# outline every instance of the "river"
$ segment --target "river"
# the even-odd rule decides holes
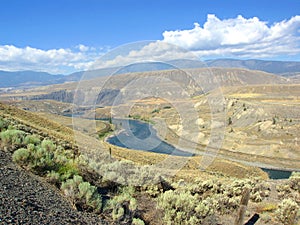
[[[194,155],[190,153],[177,148],[170,144],[164,141],[159,138],[156,131],[151,124],[136,120],[130,119],[114,119],[113,122],[117,129],[117,134],[109,137],[107,140],[110,144],[130,149],[146,151],[165,154],[170,154],[178,156],[190,156]],[[277,169],[260,168],[267,173],[270,179],[288,179],[293,171],[289,171]]]
[[[107,140],[109,143],[117,146],[131,149],[140,150],[158,153],[166,154],[170,154],[178,156],[192,156],[193,154],[179,149],[168,143],[164,141],[159,138],[156,131],[151,124],[143,122],[137,120],[127,119],[129,120],[123,119],[113,119],[113,123],[117,128],[117,134],[113,136],[108,137]]]
[[[157,132],[150,123],[143,122],[138,120],[130,119],[113,119],[112,121],[116,128],[115,134],[107,138],[107,142],[114,145],[125,148],[144,151],[181,156],[189,157],[195,155],[177,148],[170,144],[162,140],[158,137]],[[277,169],[273,169],[261,167],[257,165],[259,167],[267,173],[268,173],[270,179],[286,179],[290,177],[292,171],[283,170]],[[237,162],[244,163],[240,160],[224,157],[225,159],[232,160]],[[251,162],[244,162],[245,164],[254,166],[255,163]]]

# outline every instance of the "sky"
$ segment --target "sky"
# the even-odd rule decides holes
[[[267,0],[254,1],[220,0],[187,0],[183,1],[165,0],[48,0],[0,0],[0,70],[14,71],[21,70],[32,70],[66,74],[76,71],[94,68],[95,62],[104,67],[127,63],[144,59],[155,60],[169,59],[176,56],[185,57],[182,50],[178,53],[177,46],[196,55],[201,60],[217,58],[259,59],[300,61],[300,0],[273,1]],[[116,51],[119,47],[131,43],[131,49],[127,51]],[[106,54],[110,56],[109,60],[99,62],[99,58]],[[140,44],[132,45],[132,43],[139,43],[149,40],[153,41]]]

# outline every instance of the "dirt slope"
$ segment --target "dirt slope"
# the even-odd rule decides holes
[[[70,204],[64,199],[62,195],[50,185],[41,180],[40,178],[20,168],[11,161],[11,155],[8,153],[0,150],[0,224],[94,224],[105,224],[102,219],[95,215],[79,212],[72,208]]]

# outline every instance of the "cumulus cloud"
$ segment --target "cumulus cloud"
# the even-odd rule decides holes
[[[207,20],[202,27],[196,22],[193,29],[187,30],[165,31],[163,34],[163,41],[177,45],[195,52],[200,56],[233,56],[258,58],[279,56],[285,54],[299,54],[300,52],[299,36],[300,24],[300,16],[295,16],[288,20],[286,20],[269,25],[267,22],[263,21],[256,17],[247,19],[240,15],[235,18],[220,20],[216,15],[208,15]]]
[[[235,18],[221,20],[214,15],[207,15],[207,21],[202,25],[195,23],[193,29],[187,30],[165,31],[163,34],[163,40],[148,43],[140,47],[140,43],[136,43],[136,50],[131,44],[130,48],[118,48],[119,53],[112,53],[116,56],[111,59],[101,59],[92,65],[92,68],[96,68],[116,66],[120,66],[138,62],[149,61],[165,61],[183,58],[187,59],[204,58],[220,58],[224,57],[243,58],[273,58],[279,56],[300,55],[300,16],[295,16],[288,20],[281,21],[270,25],[256,17],[247,19],[240,15]],[[124,49],[127,51],[125,54]]]
[[[250,18],[245,18],[240,15],[235,18],[221,19],[214,15],[208,15],[206,22],[202,25],[195,23],[193,29],[185,30],[166,31],[162,33],[163,39],[151,42],[138,42],[120,47],[103,56],[104,53],[108,52],[109,48],[97,49],[86,45],[80,44],[72,48],[43,50],[31,47],[20,48],[12,45],[0,45],[0,70],[30,70],[45,71],[53,73],[68,73],[79,70],[95,69],[106,67],[122,66],[138,62],[153,61],[166,61],[174,59],[219,58],[225,57],[242,58],[262,58],[287,57],[295,55],[300,57],[300,16],[295,16],[287,20],[281,21],[271,24],[256,17]]]
[[[19,70],[27,70],[46,71],[52,73],[68,73],[77,70],[83,70],[89,68],[91,63],[95,61],[103,52],[83,45],[79,45],[74,49],[62,49],[64,48],[56,49],[45,50],[29,47],[29,46],[22,48],[17,47],[13,45],[0,45],[0,70],[14,71]]]

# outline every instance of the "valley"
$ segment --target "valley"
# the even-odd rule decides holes
[[[232,224],[236,215],[227,214],[232,210],[236,213],[243,188],[251,188],[251,199],[247,214],[248,218],[256,212],[262,215],[261,224],[279,224],[275,218],[279,206],[285,195],[299,203],[299,186],[300,156],[299,136],[300,124],[300,84],[297,80],[259,71],[235,68],[193,68],[185,70],[171,70],[138,72],[97,77],[96,78],[23,90],[13,90],[0,94],[0,117],[4,120],[13,121],[13,126],[30,134],[39,135],[40,139],[49,139],[66,150],[71,151],[83,160],[74,164],[85,181],[95,186],[104,193],[102,197],[110,200],[106,208],[100,209],[102,222],[127,224],[139,219],[149,224],[162,224],[155,218],[154,211],[162,216],[168,209],[164,198],[186,195],[191,205],[202,199],[211,210],[196,219],[201,223],[218,224],[209,221],[222,221],[222,224]],[[133,201],[139,201],[132,212],[118,217],[112,205],[123,194]],[[294,171],[291,178],[283,180],[271,180],[262,168]],[[185,153],[185,156],[164,154],[159,150],[161,141]],[[61,178],[58,187],[62,193],[63,182],[72,182]],[[74,205],[77,210],[86,207],[80,202]],[[111,140],[119,137],[120,144],[114,145]],[[155,211],[145,210],[157,204]],[[153,145],[157,152],[147,151]],[[133,139],[125,139],[133,131]],[[25,164],[21,167],[33,171]],[[123,206],[135,204],[122,202]],[[8,148],[13,155],[13,146]],[[144,124],[134,126],[129,123]],[[139,143],[132,147],[133,142]],[[270,204],[272,209],[266,209]],[[155,139],[148,139],[152,135]]]

